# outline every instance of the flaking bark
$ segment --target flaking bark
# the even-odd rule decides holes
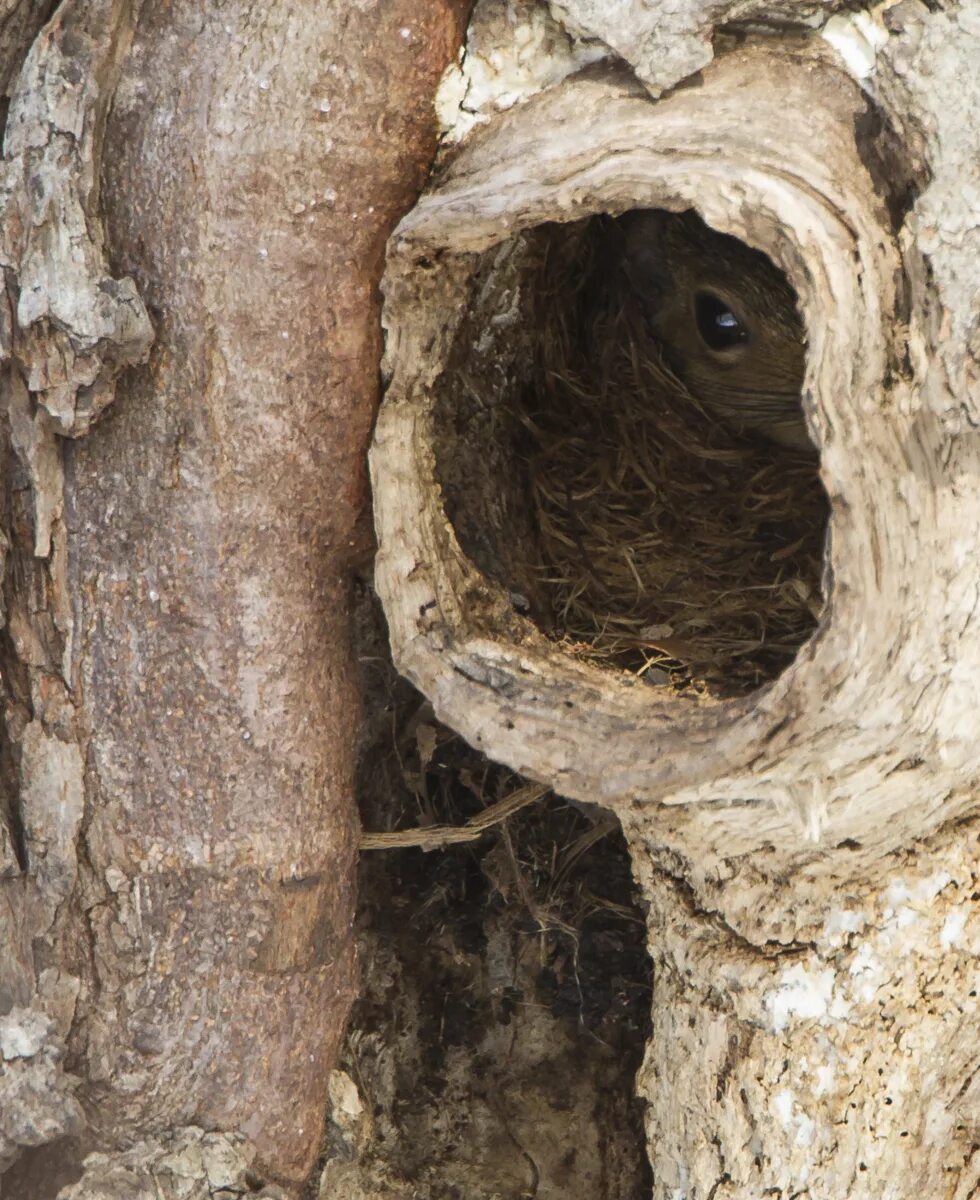
[[[57,7],[21,68],[7,124],[3,240],[10,306],[5,330],[6,502],[5,786],[2,895],[3,1003],[44,1036],[4,1046],[4,1113],[12,1111],[18,1079],[33,1070],[34,1124],[0,1128],[5,1166],[21,1147],[41,1146],[11,1177],[14,1190],[52,1196],[91,1148],[105,1150],[79,1196],[139,1175],[139,1153],[113,1165],[117,1146],[143,1137],[146,1188],[164,1169],[152,1165],[198,1133],[168,1133],[192,1124],[244,1134],[243,1164],[293,1183],[306,1175],[319,1148],[327,1077],[353,991],[352,872],[356,843],[350,786],[357,714],[348,625],[350,571],[366,552],[364,451],[377,394],[377,285],[385,236],[416,193],[435,145],[430,94],[456,47],[458,15],[452,4],[351,10],[348,5],[152,5],[72,0]]]
[[[695,81],[651,105],[665,81],[642,67],[643,21],[657,22],[652,4],[632,6],[637,43],[624,51],[647,88],[607,64],[551,87],[542,64],[543,94],[504,114],[484,80],[481,113],[467,88],[463,147],[392,240],[386,289],[390,386],[373,453],[380,582],[397,660],[443,716],[486,752],[569,795],[610,806],[621,815],[646,899],[655,976],[653,1035],[639,1087],[649,1103],[650,1150],[657,1198],[974,1196],[978,1184],[976,1064],[978,707],[976,357],[977,236],[962,189],[980,150],[975,72],[978,9],[971,3],[941,14],[910,3],[894,6],[875,25],[835,28],[864,84],[851,79],[823,42],[788,40],[780,51],[715,41],[724,52]],[[463,553],[437,485],[436,456],[464,454],[465,427],[434,428],[435,396],[453,370],[469,389],[491,379],[480,416],[520,379],[532,317],[521,267],[520,232],[536,224],[637,207],[696,208],[709,223],[766,251],[788,274],[800,297],[809,336],[806,402],[832,510],[824,611],[818,631],[776,683],[745,700],[706,705],[604,673],[549,642],[522,614],[514,593]],[[484,497],[485,540],[505,562],[526,531],[508,524],[508,478],[485,434],[471,472]],[[561,4],[579,37],[609,41],[605,6]],[[497,57],[481,25],[483,62],[498,62],[504,95],[511,33],[501,22]],[[453,343],[469,304],[486,317],[468,351]],[[691,3],[663,17],[694,28],[706,10]],[[720,24],[737,6],[718,4],[710,18]]]

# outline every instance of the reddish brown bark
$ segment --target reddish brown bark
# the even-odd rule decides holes
[[[101,1143],[185,1123],[245,1130],[274,1174],[295,1181],[309,1170],[318,1146],[326,1081],[355,985],[351,935],[355,819],[351,788],[358,701],[350,649],[348,595],[351,572],[366,544],[364,454],[377,400],[380,341],[377,286],[387,233],[416,196],[435,149],[432,90],[460,43],[465,6],[457,2],[298,6],[291,3],[202,5],[181,0],[142,8],[108,121],[103,152],[104,198],[114,270],[134,276],[153,318],[157,338],[149,365],[125,376],[111,411],[87,438],[66,445],[65,517],[74,623],[73,687],[86,758],[85,918],[65,940],[83,986],[69,1042],[88,1117]]]

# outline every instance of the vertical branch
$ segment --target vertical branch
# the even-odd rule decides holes
[[[0,252],[9,288],[4,334],[8,625],[3,657],[8,771],[19,791],[18,810],[0,847],[0,944],[13,947],[2,983],[39,1030],[31,1060],[38,1080],[70,1045],[88,1125],[83,1132],[72,1078],[56,1076],[46,1122],[22,1146],[78,1134],[77,1151],[114,1146],[185,1124],[243,1131],[273,1175],[297,1181],[308,1171],[319,1142],[325,1083],[353,989],[351,772],[358,713],[347,618],[350,571],[366,552],[364,452],[376,402],[379,343],[377,285],[387,232],[418,192],[436,144],[429,97],[458,44],[460,5],[399,3],[362,13],[341,5],[132,6],[125,0],[73,0],[60,6],[24,64],[8,125]],[[146,369],[120,374],[146,358],[152,332],[140,294],[149,302],[159,339]],[[104,201],[111,236],[106,246],[99,213]],[[5,1162],[18,1145],[0,1141]]]

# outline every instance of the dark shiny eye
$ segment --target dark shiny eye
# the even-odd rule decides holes
[[[695,313],[699,334],[709,348],[716,351],[726,350],[746,342],[749,336],[746,328],[725,302],[710,293],[700,291],[695,298]]]

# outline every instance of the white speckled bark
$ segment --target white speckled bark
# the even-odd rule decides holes
[[[679,71],[705,67],[697,84],[652,103],[648,93],[677,82],[671,65],[642,66],[649,25],[666,37],[681,9],[690,28],[731,6],[561,4],[576,32],[613,38],[621,16],[635,43],[624,55],[647,85],[645,91],[606,64],[552,87],[473,134],[391,241],[386,305],[388,389],[371,458],[380,549],[377,572],[398,664],[433,700],[438,714],[489,754],[576,797],[609,805],[622,816],[649,908],[655,972],[654,1035],[639,1083],[649,1103],[650,1148],[659,1200],[733,1200],[764,1195],[860,1200],[932,1196],[967,1200],[979,1188],[977,1071],[977,783],[980,776],[980,520],[976,180],[980,142],[976,3],[933,14],[917,4],[881,5],[863,45],[859,86],[823,41],[775,50],[731,47],[713,63],[688,40],[671,60]],[[571,661],[514,611],[507,594],[466,559],[445,513],[436,480],[432,397],[455,335],[478,254],[539,223],[646,206],[696,207],[710,223],[764,249],[787,270],[800,296],[808,326],[807,408],[832,506],[827,605],[818,631],[776,683],[743,701],[705,705],[664,695]],[[501,362],[507,336],[490,329],[472,364]],[[498,271],[499,314],[521,281]]]

